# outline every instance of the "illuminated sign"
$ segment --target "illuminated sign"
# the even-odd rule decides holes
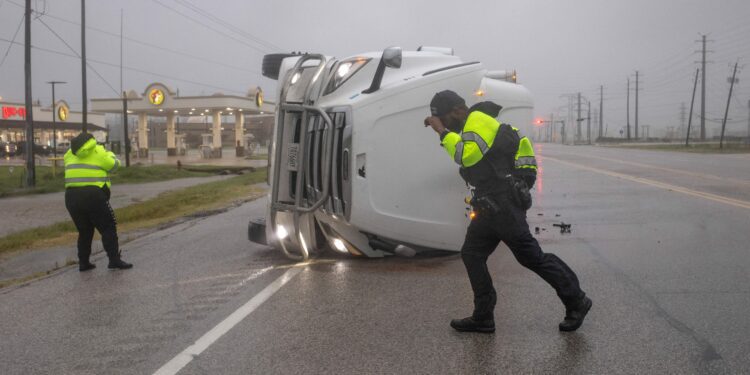
[[[58,107],[57,111],[57,115],[59,120],[65,122],[68,118],[69,112],[69,108],[64,104],[63,104]]]
[[[13,117],[19,117],[25,119],[26,117],[26,111],[25,107],[15,107],[3,106],[2,109],[2,117],[3,119],[7,119]]]
[[[263,102],[263,93],[261,89],[259,87],[258,89],[255,96],[255,98],[256,106],[260,108],[262,106]]]
[[[152,105],[158,106],[162,104],[164,102],[165,96],[163,91],[159,89],[156,88],[149,91],[148,96],[149,100]]]

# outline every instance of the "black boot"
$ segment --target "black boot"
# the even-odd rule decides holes
[[[491,333],[495,333],[495,324],[493,319],[481,320],[476,320],[472,317],[469,317],[461,319],[453,319],[450,323],[451,327],[458,331],[465,332],[472,332]]]
[[[88,262],[85,262],[79,263],[79,272],[84,272],[92,270],[92,269],[96,268],[96,265],[87,261]]]
[[[110,261],[108,267],[110,269],[129,269],[133,267],[133,265],[129,263],[125,262],[120,259],[114,261]]]
[[[563,321],[559,325],[559,330],[561,331],[568,332],[577,330],[582,324],[586,315],[592,306],[592,301],[589,297],[584,297],[571,307],[566,308],[566,315]]]

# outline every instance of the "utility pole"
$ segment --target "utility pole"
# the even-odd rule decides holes
[[[599,123],[598,121],[599,129],[598,135],[600,139],[603,135],[602,136],[603,130],[603,86],[600,86],[600,95],[599,118]]]
[[[566,125],[565,120],[560,120],[561,126],[561,137],[562,141],[561,144],[564,144],[565,140],[565,129]]]
[[[749,115],[748,120],[748,136],[747,143],[750,144],[750,99],[748,102]]]
[[[87,127],[88,123],[87,116],[87,86],[86,75],[87,71],[86,54],[85,22],[85,0],[81,0],[81,53],[82,75],[82,132],[85,133],[87,132]]]
[[[599,110],[597,107],[593,107],[592,112],[592,117],[591,115],[592,121],[592,129],[596,130],[600,128],[599,115]],[[595,141],[602,135],[598,133],[597,138],[594,138],[594,142]]]
[[[567,111],[566,116],[568,118],[564,121],[558,121],[562,124],[561,133],[561,144],[566,144],[566,123],[570,124],[575,120],[575,116],[574,109],[575,105],[574,102],[574,98],[576,94],[572,94],[564,94],[559,97],[564,97],[568,99]]]
[[[680,124],[677,137],[679,137],[685,129],[686,113],[686,106],[684,102],[682,102],[680,106]]]
[[[121,8],[120,39],[120,92],[123,92],[123,50],[124,52],[123,43],[123,11]]]
[[[32,96],[31,63],[31,17],[32,13],[31,6],[31,0],[25,0],[25,45],[24,64],[25,82],[26,140],[26,179],[25,183],[27,188],[35,187],[34,140],[33,111]]]
[[[555,136],[554,119],[554,115],[552,112],[550,115],[550,119],[551,135],[550,142],[554,142]],[[750,141],[750,122],[749,124],[749,133],[748,135]],[[750,106],[750,101],[749,104]]]
[[[738,64],[737,61],[734,66],[733,73],[731,80],[729,93],[726,107],[724,117],[722,122],[722,126],[720,140],[720,149],[723,148],[723,142],[728,113],[729,108],[733,90],[733,87],[735,83]]]
[[[587,125],[587,142],[590,146],[591,142],[591,103],[588,99],[587,102],[588,106]]]
[[[700,139],[705,140],[706,139],[705,118],[705,104],[706,82],[706,42],[707,42],[705,33],[702,37],[702,58],[701,67],[702,75],[701,82],[702,86],[701,91],[701,117]]]
[[[581,121],[584,121],[581,117],[581,94],[579,91],[578,96],[578,117],[576,117],[576,141],[580,142],[583,138],[583,134],[581,131]]]
[[[580,142],[583,137],[581,133],[581,121],[584,121],[581,117],[581,94],[579,91],[578,96],[578,117],[576,117],[576,141]]]
[[[691,125],[693,116],[693,112],[695,97],[697,86],[699,71],[699,69],[696,69],[695,79],[694,82],[694,86],[691,100],[690,111],[688,119],[688,123],[686,135],[686,140],[685,144],[686,148],[689,144],[690,134]]]
[[[553,142],[554,126],[553,121],[552,123],[553,117],[554,116],[551,112],[550,117],[550,121],[547,125],[547,142]]]
[[[630,142],[631,138],[630,125],[630,80],[628,76],[627,81],[627,99],[626,110],[627,116],[626,114],[627,119],[626,123],[627,133],[627,138]]]
[[[635,94],[635,139],[638,140],[639,138],[639,83],[639,73],[636,69]]]
[[[57,115],[56,107],[55,84],[64,84],[67,82],[59,81],[50,81],[46,83],[51,84],[52,90],[52,112],[53,134],[53,155],[56,159],[57,155],[56,146],[57,145],[56,141],[57,137],[56,121]]]

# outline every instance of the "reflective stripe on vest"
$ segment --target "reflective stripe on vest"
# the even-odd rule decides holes
[[[474,132],[464,132],[461,134],[462,142],[471,141],[476,143],[480,149],[483,156],[490,149],[484,139],[478,134]]]
[[[518,158],[515,162],[515,167],[518,168],[536,168],[537,166],[536,160],[535,157],[531,156],[526,156],[524,157],[518,157]]]
[[[66,165],[65,168],[66,170],[77,169],[87,169],[100,170],[104,170],[100,167],[95,165],[83,164],[69,164],[71,165]]]
[[[456,147],[454,155],[454,160],[457,164],[462,165],[463,154],[463,150],[464,146],[463,142],[456,143]]]
[[[109,182],[109,178],[107,177],[80,177],[76,178],[65,178],[65,182],[66,184],[71,183],[77,183],[98,182]]]
[[[454,156],[454,162],[455,162],[463,167],[463,160],[464,142],[474,142],[478,147],[482,155],[484,155],[489,151],[489,147],[484,139],[480,135],[475,132],[463,132],[461,135],[461,141],[456,146],[456,150]]]

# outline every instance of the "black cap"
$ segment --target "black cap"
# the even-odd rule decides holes
[[[465,105],[465,100],[453,91],[449,90],[444,90],[434,95],[430,103],[430,107],[432,115],[440,117],[445,115],[458,106]]]
[[[86,132],[86,133],[82,132],[71,140],[71,150],[73,154],[76,154],[78,151],[86,142],[95,137],[91,134]]]

